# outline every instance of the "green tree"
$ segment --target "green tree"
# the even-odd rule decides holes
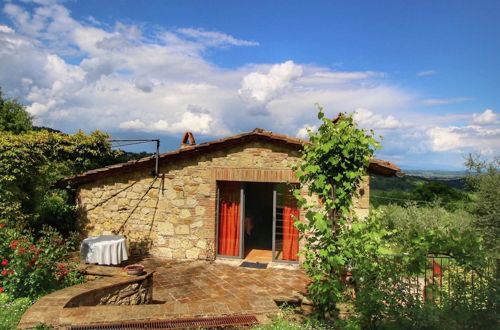
[[[500,232],[500,158],[496,157],[489,163],[477,155],[469,154],[466,161],[466,165],[470,171],[467,180],[470,187],[475,193],[476,200],[473,207],[473,214],[476,216],[475,225],[478,231],[484,238],[484,244],[488,251],[497,257],[500,255],[500,241],[499,243]]]
[[[73,196],[64,191],[52,188],[53,183],[60,178],[112,163],[119,153],[111,149],[107,134],[97,131],[89,135],[80,131],[74,135],[70,135],[43,130],[30,132],[23,134],[14,134],[10,132],[0,132],[0,218],[15,222],[22,220],[31,227],[40,228],[44,223],[52,225],[64,232],[69,231],[72,227]]]
[[[32,128],[32,117],[28,114],[24,108],[17,100],[13,100],[9,99],[3,97],[1,87],[0,90],[0,131],[7,131],[16,134],[24,133],[30,131]]]
[[[431,181],[423,184],[414,189],[411,193],[410,198],[412,200],[420,202],[437,202],[443,204],[443,207],[449,210],[455,210],[461,208],[465,208],[470,201],[468,194],[443,183],[438,181]]]

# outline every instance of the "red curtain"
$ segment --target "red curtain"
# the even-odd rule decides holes
[[[298,259],[297,255],[298,251],[298,231],[294,224],[295,219],[299,217],[299,210],[297,206],[297,201],[291,192],[285,189],[284,197],[283,216],[283,259],[286,260],[297,261]]]
[[[239,256],[240,236],[240,182],[219,182],[219,225],[218,254],[230,256]]]

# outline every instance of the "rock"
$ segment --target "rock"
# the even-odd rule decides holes
[[[196,206],[195,209],[195,215],[200,216],[206,215],[205,214],[206,208],[202,206]]]
[[[175,228],[175,233],[181,235],[185,235],[190,233],[189,226],[187,225],[177,225]]]
[[[174,226],[172,223],[168,222],[159,222],[157,228],[158,234],[165,235],[174,235]]]
[[[186,251],[186,258],[191,259],[198,259],[199,253],[200,255],[200,250],[198,248],[194,247]]]
[[[182,220],[183,219],[187,218],[191,216],[191,212],[190,211],[186,209],[182,209],[180,212],[179,216]]]

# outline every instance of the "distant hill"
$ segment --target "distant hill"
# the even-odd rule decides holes
[[[57,133],[66,134],[60,131],[59,130],[44,126],[33,126],[32,129],[34,131],[43,131],[43,130],[54,133]]]
[[[420,205],[439,199],[443,204],[445,208],[452,210],[462,207],[470,202],[470,193],[467,189],[465,172],[445,171],[423,171],[414,170],[410,171],[406,171],[404,177],[385,177],[374,175],[370,175],[370,204],[375,208],[382,205],[393,204],[397,204],[403,206],[410,201],[420,203]]]
[[[443,178],[454,179],[463,178],[468,173],[465,171],[456,171],[436,170],[403,170],[404,173],[408,176],[415,176],[432,179],[439,179]]]
[[[370,178],[370,187],[371,191],[387,191],[396,190],[408,192],[427,182],[439,181],[451,187],[462,190],[466,190],[465,179],[465,172],[453,171],[439,171],[417,170],[410,170],[408,171],[404,171],[405,176],[401,177],[384,177],[373,175]]]

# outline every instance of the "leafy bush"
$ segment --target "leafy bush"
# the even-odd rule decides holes
[[[29,231],[21,231],[8,225],[0,224],[0,291],[7,292],[12,298],[24,297],[35,298],[62,287],[82,282],[82,278],[75,270],[75,266],[67,263],[69,251],[72,249],[71,240],[66,240],[54,230],[47,227],[42,230],[39,239],[35,240]]]
[[[119,152],[111,150],[107,134],[97,131],[89,135],[79,132],[74,135],[69,135],[44,131],[33,131],[23,134],[16,134],[0,131],[0,218],[15,222],[22,220],[31,228],[40,229],[40,223],[48,222],[65,234],[71,227],[71,208],[66,207],[62,204],[73,205],[74,197],[53,188],[54,182],[63,177],[82,172],[86,170],[102,166],[114,159]]]
[[[428,182],[423,182],[410,190],[392,189],[380,190],[372,189],[370,198],[371,205],[375,208],[385,205],[393,204],[403,206],[414,201],[417,205],[423,206],[433,205],[440,205],[445,209],[449,211],[462,210],[470,210],[472,201],[471,198],[467,192],[454,188],[440,181],[430,181]]]
[[[449,211],[441,207],[437,204],[422,206],[412,203],[408,203],[404,206],[394,205],[394,204],[382,206],[372,212],[372,216],[380,223],[382,227],[391,232],[392,234],[386,237],[387,242],[391,244],[393,248],[393,252],[409,252],[408,249],[414,247],[414,240],[424,236],[429,233],[435,234],[439,232],[443,240],[447,240],[453,237],[466,235],[475,236],[473,225],[475,217],[464,210]],[[428,251],[444,253],[445,251],[435,251]]]
[[[67,190],[53,189],[42,196],[39,205],[37,205],[36,210],[39,216],[34,219],[33,228],[40,228],[44,226],[49,226],[58,229],[59,232],[66,235],[78,229],[75,221],[71,221],[75,218],[75,209],[74,202]]]
[[[459,264],[459,259],[451,261],[447,266],[442,269],[443,278],[437,276],[434,284],[431,276],[424,281],[425,274],[420,272],[422,265],[412,257],[404,258],[385,258],[377,260],[378,267],[375,272],[364,273],[359,277],[358,288],[354,302],[358,314],[349,320],[351,324],[355,324],[360,328],[395,329],[486,329],[495,328],[499,321],[498,306],[500,295],[499,280],[483,265],[472,267]]]

